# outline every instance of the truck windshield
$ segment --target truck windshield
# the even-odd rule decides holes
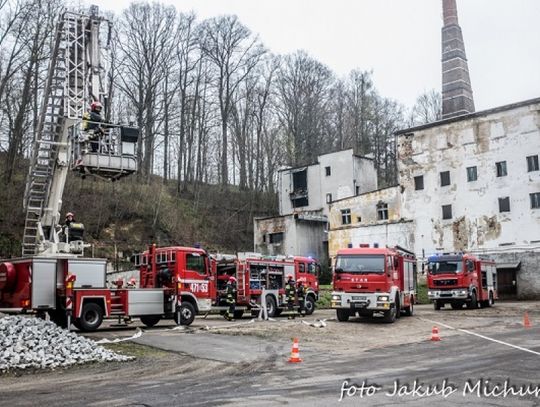
[[[462,261],[436,261],[434,262],[429,262],[428,267],[430,274],[437,274],[458,273],[462,271]]]
[[[337,256],[336,265],[336,272],[357,273],[384,273],[384,255],[377,256],[377,255],[372,256],[364,255],[357,255],[343,256]]]

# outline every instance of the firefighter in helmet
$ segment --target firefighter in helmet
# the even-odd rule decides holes
[[[64,223],[61,227],[61,236],[60,236],[62,240],[63,241],[67,242],[68,238],[68,232],[69,228],[72,223],[75,223],[74,213],[70,212],[68,212],[65,217],[65,219]]]
[[[285,292],[287,300],[287,310],[291,312],[291,313],[288,317],[288,319],[293,319],[295,318],[294,309],[295,298],[296,292],[295,283],[291,274],[288,277],[287,283],[285,286]]]
[[[230,321],[234,320],[235,307],[236,299],[236,291],[237,293],[236,284],[236,279],[234,276],[230,276],[227,282],[225,290],[225,296],[226,302],[228,306],[228,309],[225,315],[225,318]]]
[[[305,316],[306,312],[305,307],[305,288],[303,284],[302,280],[299,280],[297,284],[296,294],[297,294],[299,305],[299,312],[300,316]]]
[[[104,133],[101,123],[104,121],[101,114],[102,108],[102,104],[98,101],[94,101],[90,106],[90,111],[83,114],[83,123],[82,130],[88,133],[88,139],[90,140],[90,144],[92,152],[98,152],[99,147],[99,143]]]

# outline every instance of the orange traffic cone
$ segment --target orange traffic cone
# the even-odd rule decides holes
[[[294,338],[291,352],[291,356],[288,361],[290,363],[295,363],[302,362],[302,359],[300,359],[299,354],[299,346],[298,339],[296,338]]]
[[[524,317],[524,321],[523,324],[525,328],[530,328],[531,326],[531,324],[529,318],[528,313],[529,312],[525,311]]]
[[[431,341],[440,341],[441,339],[439,335],[439,332],[438,327],[434,326],[433,325],[432,332]]]

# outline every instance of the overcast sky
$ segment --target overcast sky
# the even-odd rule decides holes
[[[328,66],[338,75],[346,75],[351,69],[373,70],[376,87],[383,96],[395,99],[409,107],[424,90],[441,88],[440,42],[442,19],[442,0],[162,0],[162,3],[175,5],[182,12],[194,11],[200,19],[226,14],[236,14],[244,24],[252,30],[272,52],[283,54],[303,49]],[[476,109],[481,110],[540,96],[540,0],[458,0],[459,21],[463,31]],[[120,13],[132,0],[88,0],[88,4],[97,4],[100,8]]]

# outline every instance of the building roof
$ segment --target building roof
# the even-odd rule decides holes
[[[346,149],[338,150],[318,155],[318,158],[321,157],[325,156],[342,152],[351,151],[353,157],[354,157],[367,160],[374,161],[374,158],[361,155],[357,154],[354,153],[354,149],[352,148],[348,148]],[[305,168],[310,166],[319,165],[320,163],[318,160],[317,161],[310,163],[293,167],[286,167],[278,169],[278,172],[296,170]]]
[[[485,116],[496,113],[519,108],[526,106],[540,103],[540,97],[511,104],[501,106],[494,108],[454,117],[422,125],[400,130],[399,130],[394,133],[398,136],[403,135],[430,128],[445,125],[451,123]]]

